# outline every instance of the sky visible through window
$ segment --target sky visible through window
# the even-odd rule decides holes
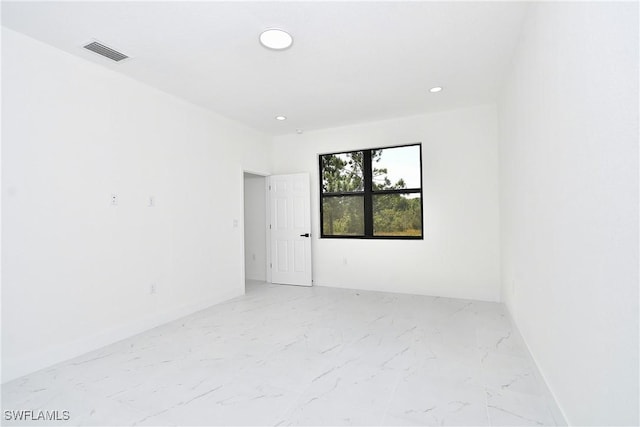
[[[379,161],[375,163],[374,167],[378,169],[387,169],[386,177],[394,184],[403,179],[407,188],[421,188],[420,177],[421,177],[420,164],[420,146],[415,146],[411,146],[383,149],[381,156]]]

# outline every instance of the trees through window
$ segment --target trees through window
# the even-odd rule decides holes
[[[321,237],[421,239],[423,234],[422,215],[422,188],[421,143],[402,146],[370,149],[339,153],[319,155],[321,182]]]

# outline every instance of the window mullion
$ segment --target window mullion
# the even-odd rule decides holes
[[[372,154],[371,150],[363,150],[363,164],[364,186],[364,226],[365,236],[373,237],[373,198],[372,194],[373,190],[373,184],[372,180],[373,176],[372,165]]]

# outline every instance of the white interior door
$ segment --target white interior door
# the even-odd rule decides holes
[[[270,217],[271,225],[270,229],[271,251],[271,280],[274,283],[307,286],[312,286],[311,261],[310,188],[309,173],[275,175],[269,176]]]

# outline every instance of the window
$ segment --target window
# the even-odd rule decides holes
[[[330,238],[422,239],[423,234],[422,215],[422,186],[421,143],[410,145],[369,149],[339,153],[324,154],[319,156],[319,162],[321,181],[320,195],[321,237]]]

